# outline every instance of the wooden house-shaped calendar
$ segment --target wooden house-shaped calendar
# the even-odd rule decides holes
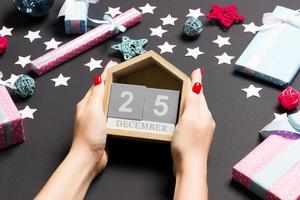
[[[173,132],[178,120],[183,112],[184,102],[186,93],[186,89],[188,81],[188,76],[159,55],[153,51],[149,51],[141,55],[133,58],[108,69],[105,88],[104,110],[107,117],[107,131],[109,135],[164,141],[171,141]]]

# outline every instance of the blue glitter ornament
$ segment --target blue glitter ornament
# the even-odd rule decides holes
[[[20,75],[18,79],[15,81],[14,86],[14,92],[24,98],[29,96],[33,95],[35,87],[35,82],[30,76],[24,75]]]
[[[18,10],[31,16],[36,17],[42,16],[47,14],[49,10],[52,6],[54,2],[54,0],[13,0],[14,4],[17,8]]]
[[[184,34],[188,37],[198,37],[202,31],[202,25],[201,21],[195,18],[191,17],[186,20],[184,24],[183,29]]]

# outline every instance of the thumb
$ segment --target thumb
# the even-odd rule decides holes
[[[112,67],[116,65],[118,63],[111,61],[109,61],[104,70],[101,76],[100,75],[96,75],[94,78],[94,84],[91,90],[91,94],[89,100],[89,102],[95,105],[95,106],[99,106],[102,108],[104,96],[105,90],[105,81],[107,74],[107,70]]]
[[[202,89],[202,73],[200,68],[198,68],[193,71],[191,75],[191,79],[189,81],[187,91],[187,95],[185,103],[185,111],[188,112],[193,112],[197,110],[198,110],[199,105],[201,97]],[[195,84],[197,84],[199,85],[197,89],[197,91],[195,91]]]

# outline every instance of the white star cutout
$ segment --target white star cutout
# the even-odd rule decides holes
[[[29,42],[33,42],[36,38],[37,39],[41,38],[40,34],[39,36],[40,30],[38,31],[33,31],[35,32],[31,31],[28,31],[28,34],[23,37],[25,38],[27,38],[31,41]]]
[[[34,119],[34,115],[33,114],[38,110],[36,109],[32,109],[27,105],[24,109],[19,111],[20,115],[21,113],[22,119],[29,118]]]
[[[120,7],[112,8],[113,7],[108,7],[108,11],[104,13],[110,15],[112,17],[114,17],[122,13],[120,10]]]
[[[230,37],[223,37],[219,35],[218,35],[216,40],[212,41],[217,44],[218,44],[219,48],[220,48],[225,45],[231,45],[231,43],[229,41]]]
[[[276,113],[274,113],[275,119],[272,121],[279,120],[288,120],[287,113],[280,114]]]
[[[162,45],[158,45],[158,49],[159,47],[161,51],[160,50],[160,54],[167,52],[172,53],[173,53],[173,48],[177,45],[172,45],[167,42],[166,42]]]
[[[51,49],[55,49],[59,47],[57,46],[63,42],[57,41],[53,38],[49,41],[43,43],[46,45],[46,50]]]
[[[163,34],[167,32],[168,31],[161,28],[163,27],[159,26],[156,28],[150,28],[151,32],[150,36],[155,36],[162,37]]]
[[[139,7],[142,11],[143,14],[147,13],[154,14],[154,12],[153,12],[156,7],[155,6],[151,6],[148,2],[145,6],[141,7]]]
[[[216,56],[215,56],[218,60],[218,64],[226,63],[227,64],[231,64],[231,60],[236,57],[232,56],[229,56],[225,51],[222,55]]]
[[[250,32],[254,34],[259,30],[259,27],[254,24],[254,22],[249,23],[251,24],[242,24],[244,27],[244,32]]]
[[[67,81],[72,77],[65,77],[60,73],[58,77],[56,78],[50,79],[55,82],[55,87],[62,85],[64,86],[68,86],[68,85]]]
[[[187,52],[188,51],[185,56],[190,56],[194,58],[195,59],[197,59],[199,55],[201,55],[205,53],[201,51],[200,52],[199,47],[197,47],[193,49],[189,48],[187,48]]]
[[[102,60],[96,60],[93,58],[91,58],[89,63],[87,63],[84,65],[90,68],[90,71],[92,71],[97,68],[102,68],[101,64],[102,62]]]
[[[30,59],[31,56],[29,55],[25,57],[19,56],[18,57],[18,61],[14,64],[18,64],[22,66],[22,68],[23,68],[32,61]]]
[[[3,36],[11,36],[12,35],[11,31],[12,33],[13,28],[8,28],[5,26],[4,25],[0,31],[0,35]]]
[[[163,22],[162,26],[163,25],[175,25],[175,21],[179,18],[176,18],[172,17],[169,13],[168,16],[164,18],[160,18]]]
[[[242,90],[247,93],[247,98],[251,97],[252,96],[258,97],[259,98],[260,96],[259,91],[263,90],[261,89],[263,88],[257,88],[251,84],[248,88],[243,88]]]
[[[203,12],[202,14],[200,8],[197,9],[189,9],[189,14],[185,15],[188,17],[192,17],[197,18],[201,16],[204,16]]]

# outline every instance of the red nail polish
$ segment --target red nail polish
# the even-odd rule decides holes
[[[94,80],[94,84],[95,86],[101,84],[102,80],[101,76],[99,75],[95,75]]]
[[[204,74],[204,68],[202,67],[200,68],[201,76],[205,75]]]
[[[197,82],[195,82],[193,86],[192,91],[197,94],[199,94],[202,88],[202,87],[201,83]]]

